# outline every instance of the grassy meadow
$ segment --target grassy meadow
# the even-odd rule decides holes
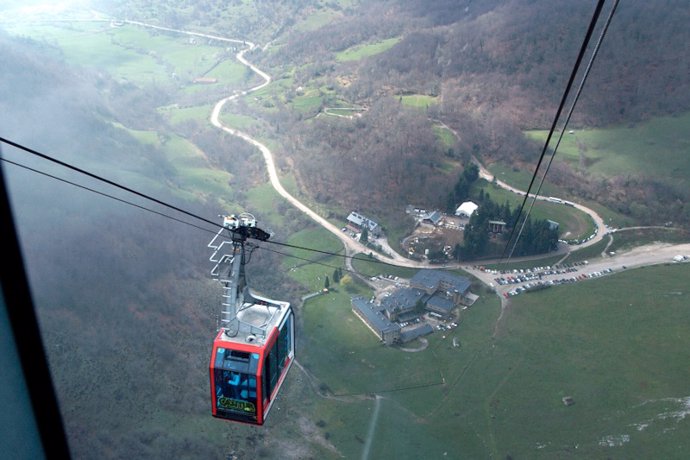
[[[310,404],[339,452],[347,458],[360,457],[366,445],[372,457],[420,458],[446,455],[450,458],[621,458],[683,458],[677,448],[690,434],[688,416],[688,352],[690,348],[688,300],[689,267],[678,265],[633,270],[610,277],[515,297],[498,324],[499,301],[485,296],[463,315],[459,329],[429,336],[429,348],[414,354],[384,347],[350,310],[349,296],[341,292],[318,297],[304,305],[300,361],[320,383],[322,391],[334,393],[334,399],[315,395]],[[361,433],[372,421],[376,402],[372,395],[380,395],[378,421],[369,440]],[[565,407],[561,398],[571,396],[576,404]],[[458,337],[460,348],[451,347],[452,337]]]
[[[202,93],[215,86],[192,85],[191,81],[197,77],[206,76],[219,79],[217,85],[241,87],[245,84],[246,68],[234,60],[234,53],[227,53],[224,46],[215,46],[198,37],[155,31],[132,25],[113,27],[107,22],[69,22],[56,25],[25,24],[8,27],[7,31],[12,34],[27,37],[55,47],[56,53],[71,64],[106,72],[118,80],[128,81],[140,85],[150,84],[180,86]]]
[[[549,219],[559,223],[559,234],[562,239],[580,239],[588,236],[592,234],[594,230],[594,224],[589,216],[583,212],[572,207],[559,204],[542,201],[537,201],[534,205],[530,214],[533,219]],[[483,180],[482,180],[474,187],[483,189],[485,193],[488,193],[493,201],[499,204],[508,202],[513,210],[522,204],[524,196],[515,194]],[[526,205],[528,207],[532,201],[530,199]]]
[[[451,149],[455,145],[456,141],[455,137],[451,131],[442,125],[434,125],[433,129],[436,134],[439,138],[443,146],[447,149]]]
[[[663,177],[668,180],[690,185],[687,173],[690,167],[690,112],[679,116],[657,117],[635,125],[613,127],[597,129],[575,129],[565,134],[558,151],[559,158],[572,164],[578,168],[582,166],[591,173],[608,176],[624,174],[639,174],[642,170],[647,175],[654,177]],[[530,138],[543,144],[546,138],[546,131],[529,131],[525,134]]]
[[[403,105],[423,109],[438,104],[439,99],[437,96],[433,96],[421,94],[408,94],[400,96],[400,100]]]
[[[360,60],[383,52],[391,48],[401,40],[401,37],[393,37],[373,43],[365,44],[359,44],[349,48],[336,54],[336,60],[341,62],[354,61]]]

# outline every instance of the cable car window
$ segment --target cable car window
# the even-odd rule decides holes
[[[290,317],[280,332],[279,336],[277,340],[277,347],[279,362],[280,371],[281,373],[285,365],[285,362],[288,357],[290,353],[291,348],[292,326],[292,317]]]
[[[229,370],[215,369],[215,378],[216,408],[219,412],[224,413],[233,414],[234,418],[238,416],[245,418],[249,421],[256,421],[257,415],[257,389],[255,376]]]
[[[248,421],[256,421],[257,415],[257,394],[256,371],[258,367],[259,355],[255,353],[251,353],[219,347],[216,353],[214,368],[214,376],[216,399],[216,408],[219,412],[228,414],[235,418],[244,418]]]
[[[275,343],[265,358],[264,367],[264,399],[271,399],[272,393],[286,366],[291,355],[292,344],[293,319],[291,315],[284,324],[279,334]]]
[[[270,399],[273,391],[280,376],[278,364],[277,349],[275,344],[267,356],[266,355],[264,366],[264,388],[265,390],[264,399]]]
[[[235,350],[223,348],[218,348],[214,367],[218,369],[224,369],[247,373],[255,373],[258,365],[259,355],[255,353],[251,353]]]

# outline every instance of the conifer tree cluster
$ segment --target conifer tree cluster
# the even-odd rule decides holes
[[[453,256],[458,260],[470,260],[491,255],[489,241],[491,235],[489,221],[503,221],[506,225],[502,234],[498,238],[504,245],[512,230],[517,225],[522,225],[522,221],[518,221],[520,208],[512,209],[507,201],[502,205],[495,203],[484,189],[480,189],[476,196],[472,197],[471,190],[473,185],[479,177],[479,168],[474,164],[469,164],[458,179],[453,189],[449,194],[447,200],[447,212],[453,213],[458,202],[471,198],[479,204],[479,209],[473,213],[468,224],[464,230],[464,245],[456,245]],[[547,220],[535,221],[528,219],[513,253],[514,257],[545,253],[556,249],[558,241],[558,230],[552,229]]]

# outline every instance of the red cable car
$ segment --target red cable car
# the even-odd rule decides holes
[[[263,424],[294,359],[294,316],[288,302],[263,305],[256,304],[240,312],[259,320],[267,319],[269,323],[267,336],[261,337],[253,333],[239,333],[234,337],[227,336],[227,330],[221,330],[214,340],[210,366],[212,413],[216,417],[259,425]]]
[[[225,217],[224,226],[208,246],[215,250],[210,260],[217,264],[211,273],[219,278],[225,289],[220,330],[214,340],[209,367],[213,416],[229,420],[259,425],[263,425],[294,358],[294,315],[288,302],[273,300],[253,294],[246,284],[244,273],[245,258],[244,247],[245,238],[268,239],[268,234],[257,228],[253,216],[243,213],[238,220],[235,216]],[[216,242],[225,229],[229,229],[232,236],[232,241]],[[220,275],[225,265],[230,265],[226,280]],[[224,254],[223,250],[227,243],[232,245],[232,254]]]

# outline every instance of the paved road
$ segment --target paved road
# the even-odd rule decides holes
[[[257,48],[257,45],[250,41],[223,37],[217,35],[164,27],[138,21],[124,20],[125,23],[137,26],[230,43],[240,44],[245,47],[236,54],[236,59],[257,74],[264,81],[258,85],[247,90],[235,92],[231,95],[222,99],[215,104],[210,117],[210,122],[213,126],[242,139],[258,148],[262,153],[266,166],[270,182],[274,189],[291,204],[303,212],[313,220],[336,236],[343,242],[347,254],[354,254],[360,252],[371,252],[365,246],[351,238],[337,227],[311,209],[289,193],[280,182],[272,152],[267,146],[244,132],[224,125],[220,119],[221,112],[226,103],[240,97],[259,90],[270,84],[272,80],[270,75],[260,69],[245,57],[246,53]],[[412,267],[419,267],[427,265],[408,260],[390,249],[392,260],[374,253],[373,256],[396,265]]]
[[[259,69],[243,56],[248,52],[256,47],[253,43],[247,42],[248,47],[237,53],[236,58],[243,64],[247,66],[260,76],[264,81],[260,84],[248,90],[236,93],[217,102],[213,109],[210,119],[212,125],[257,147],[262,153],[266,166],[270,183],[277,192],[289,202],[320,225],[338,237],[344,244],[348,253],[367,252],[368,250],[365,246],[351,238],[337,227],[321,216],[293,196],[285,189],[280,181],[272,152],[266,145],[255,139],[245,132],[223,125],[220,119],[220,113],[226,103],[239,97],[258,90],[270,84],[271,76]]]
[[[578,250],[595,244],[602,240],[606,232],[606,227],[604,221],[598,213],[592,209],[578,203],[568,202],[575,208],[589,215],[592,219],[595,225],[596,230],[593,238],[578,245],[571,248],[571,250]],[[524,197],[525,191],[520,190],[500,180],[493,175],[481,164],[477,158],[473,156],[473,161],[479,168],[480,177],[490,182],[494,181],[500,187]],[[550,201],[549,197],[538,196],[537,201]],[[534,198],[534,194],[529,194],[530,198]],[[561,205],[566,205],[564,199]],[[528,200],[527,206],[530,205]]]
[[[245,58],[245,54],[258,46],[254,43],[244,40],[226,38],[215,35],[169,28],[133,21],[124,21],[130,24],[221,41],[241,44],[246,47],[236,54],[238,61],[248,67],[263,79],[262,83],[245,91],[237,92],[217,102],[213,109],[210,120],[214,126],[255,146],[261,151],[265,161],[270,182],[276,191],[289,202],[342,241],[349,255],[360,252],[367,253],[372,252],[287,192],[280,182],[272,153],[267,146],[242,131],[223,125],[220,119],[220,113],[227,102],[265,87],[271,82],[271,77]],[[620,271],[623,266],[629,268],[671,262],[675,255],[690,255],[690,244],[678,245],[661,245],[657,244],[638,248],[612,257],[596,261],[588,266],[587,273],[602,271],[605,267]],[[373,257],[392,265],[415,268],[429,268],[429,264],[408,259],[392,250],[386,241],[379,241],[391,258],[373,252]],[[591,240],[571,249],[576,250],[595,244],[601,240],[606,233],[603,220],[594,210],[576,203],[572,203],[574,207],[591,216],[597,228],[596,234]],[[464,268],[488,285],[495,285],[494,275],[480,271],[464,264],[451,263],[443,265],[435,265],[436,268]],[[479,166],[480,177],[493,182],[494,176],[474,157],[474,162]],[[519,190],[496,178],[496,184],[507,190],[523,195],[524,191]],[[542,201],[548,198],[537,197]],[[500,289],[500,294],[506,289]]]
[[[613,256],[599,257],[586,264],[574,266],[572,272],[544,275],[540,277],[539,281],[553,281],[586,275],[587,279],[594,274],[600,274],[593,277],[603,276],[629,269],[645,266],[674,263],[673,257],[680,255],[690,256],[690,244],[675,244],[655,243],[649,245],[641,246]],[[500,296],[534,280],[511,284],[499,285],[496,281],[496,277],[504,277],[511,274],[505,275],[484,271],[475,266],[466,266],[465,269],[486,284],[493,287]],[[609,274],[604,272],[610,268]]]

